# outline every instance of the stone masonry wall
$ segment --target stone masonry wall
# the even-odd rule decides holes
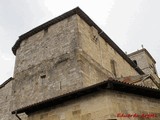
[[[136,120],[159,120],[160,118],[160,101],[156,99],[149,98],[136,95],[130,94],[114,91],[107,90],[103,90],[103,91],[84,96],[80,98],[74,100],[68,101],[64,103],[48,109],[44,109],[31,114],[29,114],[29,120],[131,120],[129,119]],[[135,113],[139,115],[139,117],[121,117],[117,117],[118,113],[129,114],[133,115]],[[140,117],[143,114],[155,114],[156,116],[157,117],[148,118],[144,118]]]
[[[137,61],[137,65],[147,74],[151,73],[150,68],[148,67],[150,67],[148,63],[148,58],[146,54],[145,55],[145,51],[141,51],[143,52],[140,52],[131,56],[129,56],[131,60],[136,60]],[[152,63],[153,63],[153,62],[152,61]]]
[[[143,52],[140,52],[131,56],[129,56],[131,60],[136,60],[137,62],[137,64],[142,70],[145,74],[151,74],[157,83],[160,83],[160,81],[158,75],[154,73],[156,72],[153,72],[156,70],[155,63],[153,61],[148,55],[145,51],[141,51]]]
[[[103,38],[101,38],[97,31],[93,26],[89,26],[84,20],[79,17],[78,16],[78,21],[79,41],[79,45],[83,52],[83,53],[87,54],[91,59],[92,57],[92,61],[94,61],[102,67],[100,68],[106,70],[109,75],[110,73],[110,76],[114,76],[113,75],[111,68],[111,60],[114,60],[116,63],[116,70],[117,76],[115,77],[121,77],[138,75],[137,71],[130,66],[130,64],[125,61]],[[83,76],[89,76],[90,72],[86,71],[88,72],[84,72]],[[93,75],[93,79],[97,77]],[[93,67],[91,66],[93,65],[89,66],[89,67]],[[85,57],[85,55],[82,56]],[[90,59],[89,62],[91,61]],[[88,69],[90,68],[86,68]]]
[[[74,15],[49,27],[49,28],[34,35],[25,40],[21,43],[20,47],[17,51],[16,58],[16,62],[14,76],[15,80],[13,84],[13,94],[14,98],[13,99],[14,103],[12,107],[13,110],[18,108],[32,104],[52,97],[57,96],[76,89],[82,87],[82,83],[81,74],[79,74],[79,67],[77,63],[75,50],[77,46],[77,32],[78,28],[77,23],[77,15]]]
[[[29,37],[28,39],[24,40],[23,41],[17,51],[16,56],[16,62],[15,66],[14,75],[15,78],[19,76],[19,72],[20,73],[29,69],[32,67],[37,65],[45,61],[52,59],[54,59],[64,54],[68,54],[72,51],[73,51],[76,46],[77,33],[76,35],[77,29],[77,19],[76,15],[74,15],[51,26],[49,28],[39,32]]]
[[[10,104],[12,96],[11,95],[12,88],[12,84],[10,81],[9,83],[4,86],[5,87],[0,88],[0,120],[8,120],[8,118],[9,118],[11,113],[10,112]]]
[[[3,120],[16,120],[15,116],[11,115],[11,111],[44,100],[84,87],[100,82],[107,79],[109,77],[115,77],[111,71],[111,67],[110,60],[116,60],[116,67],[117,77],[133,76],[138,74],[115,50],[99,36],[95,28],[86,24],[78,15],[74,15],[55,24],[44,30],[39,32],[25,40],[21,44],[17,51],[16,56],[16,60],[14,74],[14,81],[10,82],[0,89],[0,118]],[[26,116],[24,114],[20,116],[25,120]],[[100,99],[96,99],[100,101]]]
[[[74,15],[57,23],[44,30],[39,32],[25,40],[21,44],[17,51],[16,56],[16,61],[14,75],[15,80],[13,83],[13,103],[12,110],[22,107],[53,97],[87,86],[100,82],[107,79],[109,77],[115,77],[111,71],[111,67],[110,60],[116,60],[116,67],[117,77],[139,75],[118,53],[107,43],[98,35],[96,29],[86,24],[78,15]]]
[[[12,98],[13,98],[12,93],[12,81],[8,82],[7,84],[1,88],[0,89],[0,120],[17,120],[17,118],[15,117],[16,116],[11,114],[11,110]],[[25,114],[20,114],[20,116],[23,120],[27,120],[27,115]]]

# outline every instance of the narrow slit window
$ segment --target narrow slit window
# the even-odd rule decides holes
[[[111,62],[111,68],[112,72],[116,78],[117,75],[116,70],[116,62],[113,60],[109,61]]]

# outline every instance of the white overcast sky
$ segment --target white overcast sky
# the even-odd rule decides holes
[[[158,71],[160,74],[160,59],[159,55],[160,47],[159,49],[160,43],[160,0],[0,0],[0,84],[9,78],[13,76],[14,65],[15,61],[15,57],[12,52],[11,49],[14,44],[20,35],[45,22],[53,18],[78,6],[101,28],[102,28],[109,37],[124,51],[128,53],[141,49],[142,43],[146,49],[150,52],[157,62]]]

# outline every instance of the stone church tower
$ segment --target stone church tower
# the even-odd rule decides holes
[[[140,69],[136,67],[133,63],[117,45],[92,21],[87,17],[85,13],[78,8],[64,14],[20,36],[18,40],[13,47],[13,52],[16,56],[16,60],[14,73],[13,90],[14,102],[13,109],[18,108],[32,104],[42,100],[47,99],[82,88],[88,86],[101,82],[105,80],[110,77],[114,78],[117,77],[121,77],[138,75],[143,73]]]
[[[142,69],[144,73],[149,74],[153,73],[154,74],[158,76],[155,64],[156,64],[156,61],[155,60],[148,51],[144,48],[140,49],[142,50],[138,50],[128,55],[132,61],[136,64],[141,68],[141,71]]]
[[[3,120],[8,118],[10,120],[19,119],[26,120],[119,120],[120,118],[117,119],[117,113],[137,113],[139,114],[144,113],[152,113],[155,115],[159,115],[160,111],[160,102],[157,100],[160,99],[160,92],[157,88],[155,89],[149,87],[141,86],[137,84],[124,82],[124,78],[131,78],[131,76],[136,76],[136,80],[140,80],[144,77],[147,70],[143,70],[138,61],[132,54],[131,60],[91,19],[78,7],[77,7],[39,26],[20,36],[13,47],[12,50],[16,57],[14,73],[14,76],[6,82],[0,86],[0,96],[4,96],[0,100],[3,103],[7,100],[7,104],[0,105],[0,116]],[[25,113],[25,118],[19,114]],[[132,60],[137,60],[137,64],[134,63]]]
[[[148,51],[144,48],[140,49],[142,50],[138,50],[128,55],[128,56],[137,66],[138,67],[146,74],[150,75],[156,83],[160,83],[160,78],[159,80],[158,74],[156,68],[156,62],[155,60]]]

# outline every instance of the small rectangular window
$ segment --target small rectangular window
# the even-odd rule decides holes
[[[111,60],[110,62],[111,64],[111,68],[112,72],[116,78],[117,75],[116,70],[116,62],[113,60]]]

